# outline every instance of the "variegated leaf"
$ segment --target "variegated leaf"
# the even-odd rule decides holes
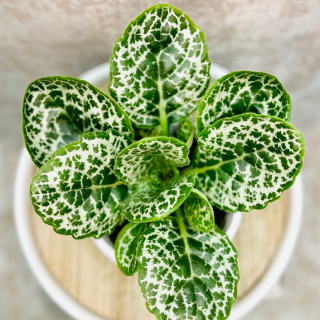
[[[119,268],[125,275],[130,276],[136,273],[137,269],[138,269],[137,256],[136,257],[140,237],[142,233],[148,226],[148,224],[142,223],[129,223],[123,227],[117,237],[115,244],[115,253],[117,264]]]
[[[138,272],[139,283],[146,300],[146,305],[149,311],[155,314],[157,319],[184,320],[197,320],[201,319],[220,320],[228,319],[231,307],[237,296],[237,284],[239,280],[239,275],[237,263],[237,254],[236,250],[224,232],[215,227],[208,233],[196,231],[193,227],[185,223],[181,216],[177,218],[171,217],[155,222],[142,234],[138,252],[138,259],[139,263]]]
[[[115,171],[120,180],[129,185],[135,185],[144,182],[150,178],[150,174],[155,168],[159,173],[168,171],[168,167],[172,166],[181,167],[189,164],[188,154],[189,150],[185,144],[175,138],[163,137],[156,137],[154,138],[146,138],[132,144],[121,152],[118,156],[116,162]]]
[[[304,140],[302,134],[291,125],[280,119],[263,115],[246,114],[220,120],[205,129],[198,138],[198,150],[194,164],[197,167],[184,173],[187,174],[197,172],[196,188],[205,193],[212,205],[229,212],[241,211],[246,212],[256,209],[262,209],[269,203],[279,198],[283,191],[291,187],[302,167],[304,152]]]
[[[186,219],[192,224],[197,231],[208,232],[213,228],[215,224],[214,213],[212,207],[207,198],[202,192],[196,189],[193,189],[184,203],[184,211]]]
[[[188,196],[194,185],[194,181],[195,175],[191,175],[179,179],[166,186],[159,187],[146,183],[138,188],[138,190],[130,195],[130,199],[128,204],[123,211],[128,220],[136,223],[139,222],[147,222],[161,219],[178,209]]]
[[[290,122],[292,107],[291,98],[276,77],[265,73],[248,71],[237,71],[229,74],[216,81],[208,91],[199,105],[197,119],[197,132],[198,134],[208,126],[214,124],[217,120],[228,117],[245,113],[251,113],[262,114],[277,117]]]
[[[120,133],[133,138],[133,130],[129,118],[115,101],[106,94],[85,81],[69,77],[60,77],[56,76],[39,79],[30,84],[26,91],[23,106],[23,131],[26,147],[34,163],[39,167],[45,164],[56,150],[70,143],[78,140],[79,136],[83,133],[94,131],[105,131],[111,128],[116,130]]]
[[[179,121],[193,112],[196,108],[199,100],[205,92],[210,82],[210,61],[208,57],[204,34],[183,12],[169,5],[155,5],[146,10],[130,23],[123,36],[115,44],[113,54],[110,61],[111,65],[110,74],[111,80],[109,88],[112,97],[119,102],[135,125],[142,128],[154,127],[160,124],[167,136],[170,123]]]
[[[41,217],[44,222],[52,226],[57,233],[71,235],[76,239],[91,237],[99,238],[106,234],[112,233],[116,226],[123,221],[122,208],[122,202],[127,192],[127,187],[120,184],[114,173],[114,165],[117,154],[131,142],[128,137],[120,135],[116,130],[109,130],[105,132],[97,132],[87,133],[80,136],[79,141],[68,145],[55,152],[50,161],[40,168],[32,182],[30,190],[32,202],[35,210]]]
[[[177,131],[177,138],[181,141],[187,144],[188,148],[189,148],[192,146],[194,137],[194,128],[193,124],[190,119],[186,118],[179,123],[179,125]]]

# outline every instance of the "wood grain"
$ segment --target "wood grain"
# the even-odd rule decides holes
[[[58,235],[53,231],[51,226],[45,225],[34,211],[30,210],[30,215],[35,239],[40,253],[45,264],[54,277],[71,296],[88,309],[107,319],[118,320],[152,320],[156,318],[145,309],[144,300],[137,281],[137,275],[130,277],[124,276],[113,263],[108,260],[97,248],[91,239],[75,240],[69,236]],[[238,300],[247,294],[259,280],[266,270],[275,252],[282,235],[286,222],[288,210],[288,191],[279,200],[271,204],[265,209],[244,214],[240,228],[233,241],[239,253],[238,259],[241,278],[238,285]]]

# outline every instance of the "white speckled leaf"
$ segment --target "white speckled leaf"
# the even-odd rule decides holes
[[[184,118],[179,124],[177,131],[177,137],[180,141],[185,142],[189,149],[192,146],[194,137],[194,127],[192,122],[187,118]]]
[[[140,237],[142,233],[149,225],[145,223],[129,223],[123,227],[117,237],[115,244],[115,253],[117,264],[119,268],[125,275],[130,276],[136,273],[138,268],[137,255],[136,257]]]
[[[276,77],[265,73],[248,71],[237,71],[229,74],[216,81],[210,88],[203,98],[199,105],[197,119],[197,132],[198,134],[208,126],[213,124],[220,119],[246,113],[251,113],[262,114],[277,117],[290,122],[292,107],[291,98]]]
[[[154,138],[146,138],[132,144],[121,152],[118,156],[116,162],[115,171],[120,180],[129,185],[135,185],[144,182],[150,178],[150,173],[156,169],[159,173],[168,171],[168,167],[173,166],[178,167],[182,167],[189,164],[189,160],[188,156],[189,150],[185,144],[175,138],[163,137],[156,137]]]
[[[146,10],[129,24],[122,38],[118,39],[115,44],[113,54],[110,61],[111,66],[110,73],[111,80],[109,88],[112,97],[119,102],[134,124],[141,128],[154,127],[160,124],[166,134],[169,130],[168,124],[179,121],[193,112],[196,108],[199,100],[205,92],[210,82],[210,61],[207,54],[207,47],[203,33],[183,12],[169,5],[155,5]]]
[[[173,212],[183,203],[188,196],[194,185],[194,181],[195,175],[193,174],[179,179],[166,186],[162,186],[157,187],[147,183],[143,185],[135,192],[130,195],[130,199],[128,204],[123,211],[128,220],[136,223],[139,222],[147,222],[161,219]]]
[[[234,247],[224,232],[215,227],[208,233],[198,232],[191,225],[187,225],[179,215],[179,218],[171,217],[155,222],[142,234],[138,252],[139,265],[138,270],[139,283],[145,298],[148,310],[154,314],[158,320],[168,319],[173,320],[223,320],[228,318],[232,304],[237,296],[237,284],[239,280],[237,261],[237,253]]]
[[[35,210],[46,224],[51,225],[58,234],[72,235],[76,240],[92,236],[98,239],[106,234],[111,234],[117,225],[123,222],[122,207],[127,191],[127,187],[120,184],[114,173],[114,165],[117,154],[130,143],[129,139],[113,129],[106,132],[99,132],[85,133],[80,137],[78,142],[72,143],[60,149],[54,153],[50,161],[40,168],[33,180],[30,189],[31,199]]]
[[[83,133],[94,131],[105,131],[109,129],[113,129],[132,138],[133,136],[133,130],[129,118],[115,101],[106,94],[85,81],[70,77],[60,77],[56,76],[39,79],[30,84],[26,91],[23,106],[23,131],[26,147],[29,152],[32,159],[39,168],[47,162],[55,151],[68,144],[77,141],[80,135]]]
[[[241,211],[246,212],[256,209],[262,209],[269,203],[279,198],[283,191],[291,187],[302,167],[304,152],[304,140],[302,134],[291,125],[280,119],[262,115],[246,114],[217,121],[214,125],[207,127],[200,135],[198,139],[198,150],[194,164],[195,168],[190,172],[197,172],[196,188],[205,193],[212,205],[216,206],[222,210],[232,212]]]
[[[184,211],[186,219],[192,224],[197,231],[208,232],[214,227],[215,223],[214,217],[214,213],[212,207],[207,198],[202,192],[196,189],[192,189],[188,197],[184,203]]]

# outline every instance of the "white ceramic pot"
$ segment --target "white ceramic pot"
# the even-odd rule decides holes
[[[15,181],[14,196],[14,212],[16,227],[22,249],[29,264],[34,274],[49,296],[68,314],[75,319],[80,320],[105,320],[82,306],[67,293],[63,289],[47,269],[42,260],[37,249],[35,241],[32,234],[32,230],[29,217],[31,204],[29,192],[30,184],[34,174],[34,165],[25,147],[21,153]],[[276,253],[265,274],[252,290],[243,298],[239,301],[236,301],[232,308],[231,314],[228,320],[235,320],[239,319],[257,305],[266,295],[278,280],[285,269],[294,248],[298,234],[302,215],[302,185],[301,176],[300,174],[290,191],[290,204],[287,224],[283,236]],[[96,67],[81,75],[80,78],[87,80],[96,86],[108,80],[109,68],[109,64],[105,63]],[[228,215],[226,221],[225,230],[231,239],[238,229],[242,215],[240,214]],[[114,252],[112,245],[108,244],[106,239],[94,240],[100,249],[110,260],[115,261]],[[219,78],[228,73],[228,70],[216,64],[212,64],[211,69],[211,75],[213,80]]]

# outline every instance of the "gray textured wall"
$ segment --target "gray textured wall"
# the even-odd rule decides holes
[[[314,320],[319,319],[320,277],[320,260],[317,256],[320,248],[319,182],[320,130],[320,28],[320,5],[318,0],[225,0],[189,1],[173,0],[168,3],[186,12],[205,33],[211,60],[233,70],[252,70],[268,72],[277,76],[292,96],[294,109],[293,122],[306,136],[307,153],[304,170],[305,190],[305,209],[302,230],[296,250],[284,278],[287,290],[284,296],[277,300],[264,302],[248,316],[248,320],[267,319]],[[76,76],[89,68],[109,59],[114,41],[121,35],[129,21],[146,8],[160,2],[156,1],[120,0],[0,0],[0,164],[2,168],[0,186],[0,233],[2,237],[0,245],[0,319],[67,319],[43,294],[27,267],[18,245],[13,223],[11,198],[13,177],[19,151],[23,144],[21,134],[21,105],[25,89],[30,82],[37,78],[52,75],[63,75]]]

